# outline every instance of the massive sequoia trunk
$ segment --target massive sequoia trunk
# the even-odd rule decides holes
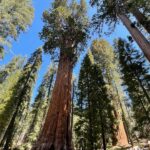
[[[145,31],[146,29],[149,34],[150,32],[150,20],[148,20],[148,18],[137,9],[134,9],[130,11],[132,12],[132,13],[140,24],[145,28]]]
[[[51,101],[47,115],[42,131],[38,140],[36,144],[32,149],[35,150],[72,150],[71,137],[70,115],[71,109],[71,82],[73,65],[72,62],[69,57],[68,57],[62,53],[61,52],[60,58],[57,75],[55,84],[52,95]]]
[[[134,39],[142,50],[145,55],[150,62],[150,43],[148,41],[143,35],[136,27],[137,26],[134,26],[128,17],[124,14],[118,14],[118,16],[126,27]]]

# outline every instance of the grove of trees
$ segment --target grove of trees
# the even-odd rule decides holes
[[[28,57],[16,55],[9,61],[0,66],[0,150],[102,150],[129,149],[134,150],[134,146],[138,146],[139,150],[148,150],[150,147],[150,67],[150,44],[149,40],[150,30],[150,1],[146,0],[94,0],[88,1],[82,0],[78,1],[74,0],[53,0],[48,10],[43,11],[43,30],[38,32],[43,44],[40,48],[38,48]],[[0,0],[0,58],[2,62],[9,54],[9,50],[14,40],[18,39],[20,34],[28,29],[34,19],[34,6],[31,0]],[[104,34],[108,37],[117,30],[118,26],[122,26],[122,32],[124,32],[123,25],[127,29],[129,36],[124,38],[118,37],[111,39],[111,45],[107,40],[102,38]],[[46,54],[51,54],[48,61],[49,66],[42,65]],[[48,69],[42,78],[40,66]],[[100,36],[96,40],[92,32]],[[93,15],[90,20],[89,13]],[[93,12],[89,12],[92,8]],[[78,68],[75,67],[79,64]]]

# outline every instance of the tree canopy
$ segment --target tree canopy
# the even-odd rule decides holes
[[[58,0],[53,3],[51,8],[43,13],[43,20],[45,24],[41,33],[41,40],[42,38],[45,43],[44,44],[44,51],[47,53],[55,54],[57,48],[61,50],[60,54],[61,53],[65,53],[71,58],[76,60],[73,61],[76,61],[78,55],[81,50],[83,50],[83,46],[86,44],[86,40],[88,36],[88,23],[89,25],[88,19],[86,15],[86,4],[84,0],[81,0],[79,5],[76,1],[72,0],[70,4],[67,0],[63,1]]]
[[[14,39],[16,40],[18,36],[22,31],[24,32],[31,23],[32,22],[34,9],[33,10],[32,4],[30,0],[1,0],[0,3],[0,49],[1,49],[0,51],[2,51],[4,47],[2,46],[7,45],[8,45],[11,43],[12,39]]]

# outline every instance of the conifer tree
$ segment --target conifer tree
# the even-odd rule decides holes
[[[114,107],[114,114],[118,124],[111,127],[118,130],[116,135],[114,135],[113,144],[113,145],[128,146],[128,140],[127,135],[125,130],[125,126],[123,120],[122,113],[121,104],[125,103],[124,102],[121,95],[118,95],[120,90],[120,86],[117,85],[119,75],[117,71],[117,65],[115,61],[115,55],[113,49],[106,40],[94,40],[91,47],[91,50],[94,57],[95,63],[100,66],[101,70],[102,70],[102,74],[107,86],[107,90],[109,93],[109,97],[110,97]],[[117,138],[117,142],[116,140]]]
[[[13,105],[14,103],[11,99],[13,92],[13,90],[12,90],[15,86],[21,74],[22,69],[24,60],[25,59],[19,56],[13,58],[10,63],[0,69],[0,102],[0,139],[1,139],[4,132],[8,123],[14,107]],[[8,111],[5,111],[6,110]]]
[[[141,132],[141,136],[149,137],[148,136],[150,119],[149,115],[150,105],[150,94],[148,88],[148,84],[146,81],[145,77],[148,73],[149,75],[149,69],[150,68],[146,67],[146,63],[145,60],[137,50],[131,46],[132,45],[124,40],[120,39],[115,43],[116,50],[120,64],[120,69],[122,73],[122,78],[124,82],[124,86],[126,86],[126,91],[128,92],[131,99],[131,105],[134,113],[134,117],[136,120],[136,124],[135,128],[136,130]]]
[[[92,5],[96,5],[97,7],[97,14],[94,15],[93,20],[93,25],[96,25],[94,26],[102,31],[103,28],[102,28],[104,24],[108,24],[110,28],[109,28],[110,30],[114,29],[114,28],[119,21],[120,19],[130,33],[133,38],[139,46],[149,61],[150,61],[150,53],[149,48],[150,50],[150,44],[149,42],[139,30],[134,23],[130,20],[129,16],[130,12],[127,11],[130,10],[134,10],[134,6],[135,8],[135,9],[139,7],[135,5],[139,3],[134,3],[134,5],[132,5],[132,9],[131,7],[130,9],[132,2],[128,4],[128,1],[118,0],[120,1],[114,0],[116,1],[104,0],[93,0],[92,3]],[[126,2],[127,4],[124,3]],[[144,6],[146,6],[145,4]]]
[[[93,108],[94,110],[93,106],[94,102],[90,101],[91,99],[89,98],[90,86],[91,86],[90,84],[91,76],[90,76],[92,65],[92,59],[88,53],[84,59],[82,64],[81,67],[78,84],[78,97],[77,102],[76,115],[79,117],[75,125],[76,141],[77,146],[75,146],[79,149],[93,149],[94,147],[95,141],[97,140],[96,136],[97,137],[94,131],[95,127],[94,129],[95,122],[94,117],[96,120],[96,116],[94,112],[92,114]]]
[[[150,20],[148,14],[148,13],[150,10],[150,2],[145,0],[129,0],[127,1],[128,0],[124,1],[123,0],[124,6],[127,10],[128,9],[129,12],[133,14],[134,18],[135,17],[139,24],[141,24],[150,35],[150,28],[148,24],[150,24]],[[141,10],[142,8],[142,12]]]
[[[31,118],[30,125],[24,138],[24,144],[20,147],[25,147],[25,149],[31,149],[32,147],[32,146],[37,139],[41,130],[44,120],[44,119],[46,116],[51,97],[51,94],[53,86],[55,76],[56,72],[56,70],[52,64],[48,70],[44,77],[42,82],[39,88],[38,93],[35,99],[34,103],[32,107],[31,116],[30,116]]]
[[[109,96],[107,93],[106,85],[103,79],[102,73],[101,72],[101,68],[96,64],[94,64],[94,62],[92,58],[92,54],[89,52],[85,57],[82,64],[79,78],[78,87],[78,98],[76,112],[77,116],[79,117],[75,125],[75,129],[77,142],[77,148],[80,149],[90,150],[92,149],[99,150],[102,144],[104,149],[106,150],[108,142],[107,144],[106,140],[107,142],[111,136],[112,137],[114,130],[111,128],[113,123],[114,123],[113,108],[111,104],[111,99],[110,101]]]
[[[2,84],[9,75],[10,74],[11,74],[18,69],[22,67],[20,66],[22,66],[24,61],[22,57],[18,56],[16,57],[15,57],[5,66],[0,69],[0,84]]]
[[[14,103],[13,105],[14,107],[12,113],[12,117],[11,115],[10,120],[4,135],[2,140],[1,142],[1,146],[6,150],[8,150],[12,145],[12,143],[13,137],[16,131],[16,127],[18,127],[22,121],[26,118],[27,110],[28,110],[32,92],[33,87],[35,83],[37,75],[37,73],[41,64],[42,58],[42,49],[40,48],[34,52],[27,62],[27,63],[24,67],[21,75],[19,79],[19,80],[14,88],[13,93],[11,99]],[[7,111],[6,109],[5,111]]]
[[[63,149],[72,150],[72,141],[70,123],[71,99],[71,88],[72,70],[75,64],[80,53],[83,49],[83,47],[86,43],[87,36],[88,22],[86,15],[86,5],[84,0],[81,0],[79,5],[75,0],[70,1],[64,0],[65,1],[60,0],[56,0],[52,5],[51,9],[45,11],[43,15],[44,25],[43,30],[41,34],[41,39],[43,39],[45,43],[44,46],[44,52],[52,54],[58,54],[59,59],[58,70],[56,80],[52,94],[51,102],[45,122],[43,129],[37,143],[33,148],[34,150],[38,149],[39,150],[48,150],[52,149],[59,150]]]
[[[16,39],[20,33],[20,32],[25,31],[27,27],[31,24],[33,17],[33,10],[32,5],[30,0],[1,0],[0,3],[0,39],[0,50],[3,54],[4,47],[2,46],[7,45],[9,45],[11,40],[9,39]],[[1,53],[0,56],[1,58]]]

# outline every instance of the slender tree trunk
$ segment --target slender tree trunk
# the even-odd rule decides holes
[[[138,29],[134,26],[132,26],[132,23],[128,17],[124,14],[118,14],[118,16],[126,27],[134,39],[142,50],[147,59],[150,61],[150,43],[148,41]]]
[[[143,91],[143,94],[144,92],[146,99],[147,97],[148,102],[150,102],[150,98],[146,90],[143,85],[141,80],[136,71],[137,70],[133,70],[130,66],[131,73],[132,72],[134,77],[137,78],[138,82],[140,86]],[[146,114],[148,119],[150,119],[148,112],[144,104],[144,103],[141,98],[139,99],[138,99],[142,106],[144,111],[145,111],[145,115]],[[130,64],[133,64],[131,60],[130,61],[130,57],[128,53],[126,51],[126,54],[129,60]]]
[[[93,114],[91,106],[91,99],[89,93],[90,93],[89,88],[89,74],[87,74],[88,79],[87,86],[88,86],[87,91],[88,105],[88,110],[89,108],[88,112],[89,126],[89,136],[88,140],[89,138],[90,147],[89,148],[93,150],[94,148],[93,135],[93,126],[92,121],[93,123],[92,118],[92,114]]]
[[[137,9],[132,9],[131,12],[135,17],[140,24],[145,28],[145,31],[146,29],[149,34],[150,32],[150,20],[148,20],[148,18]]]
[[[36,144],[32,149],[33,150],[72,150],[72,146],[71,141],[72,137],[71,136],[70,117],[71,107],[71,85],[72,71],[73,67],[72,62],[67,56],[61,53],[60,58],[57,75],[55,85],[52,94],[51,102],[49,108],[45,122],[40,136]]]
[[[88,103],[89,111],[88,118],[89,116],[89,138],[90,142],[89,140],[90,144],[90,148],[93,150],[94,149],[93,136],[93,130],[92,119],[91,112],[92,114],[91,109],[91,104],[89,103],[91,103],[89,99]]]
[[[101,109],[100,104],[99,102],[99,110],[100,108],[99,112],[100,120],[101,124],[100,122],[101,128],[101,135],[103,146],[103,150],[106,150],[107,148],[106,140],[105,135],[105,130],[104,126],[103,117],[104,116]]]
[[[105,133],[104,129],[103,120],[100,121],[102,121],[101,124],[101,130],[102,134],[103,146],[103,150],[106,150],[107,148],[106,144]]]
[[[148,93],[143,85],[141,79],[140,81],[139,77],[137,77],[140,85],[142,89],[144,94],[146,95],[144,96],[148,99],[147,100],[149,103],[150,105],[150,97]]]
[[[146,115],[149,121],[150,121],[149,113],[146,108],[144,104],[142,99],[140,98],[138,99],[141,104]]]
[[[54,81],[54,77],[56,73],[56,71],[54,71],[51,76],[50,79],[49,84],[47,97],[50,99],[51,92],[53,83]]]
[[[73,84],[72,95],[71,108],[71,132],[73,132],[73,126],[74,118],[73,120],[74,110],[74,103],[75,89],[75,85],[73,80]]]
[[[150,99],[149,95],[147,91],[143,85],[141,80],[137,74],[135,73],[137,72],[133,70],[133,72],[135,72],[134,74],[137,79],[142,90],[145,96],[145,98],[146,98],[148,103],[150,103]]]

